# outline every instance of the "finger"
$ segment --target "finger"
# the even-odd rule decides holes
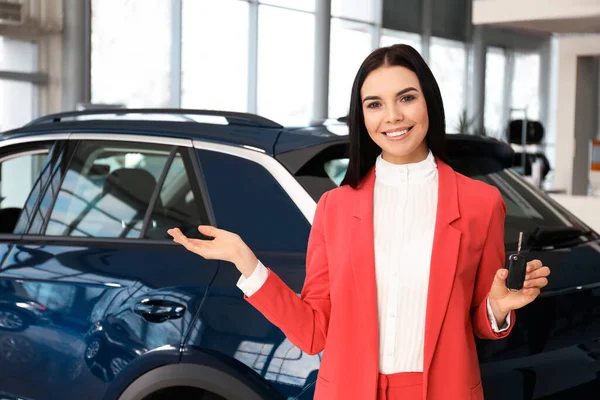
[[[167,230],[167,233],[172,237],[174,241],[177,241],[177,238],[181,236],[182,234],[180,230],[176,228],[171,229]]]
[[[175,242],[180,244],[187,248],[189,250],[191,250],[193,244],[192,243],[186,236],[178,233],[174,239]]]
[[[542,267],[543,265],[541,261],[536,259],[537,260],[533,260],[527,263],[527,272],[532,272]]]
[[[167,232],[169,235],[175,239],[181,232],[178,228],[170,228],[172,229],[168,229]]]
[[[212,237],[216,237],[219,233],[220,230],[218,228],[208,225],[201,225],[199,226],[198,227],[198,231],[202,234],[206,236]]]
[[[534,298],[536,298],[540,293],[540,289],[536,288],[530,288],[526,289],[523,289],[523,293]]]
[[[178,242],[179,241],[186,237],[181,231],[179,228],[174,228],[167,231],[174,239],[174,240]]]
[[[495,280],[496,280],[500,283],[504,283],[508,275],[508,270],[504,268],[499,268],[501,269],[498,269],[495,275]]]
[[[507,294],[506,285],[506,279],[508,276],[508,272],[505,268],[501,268],[496,271],[496,275],[494,275],[494,281],[492,284],[492,292],[494,295],[493,297],[503,296]]]
[[[542,278],[538,278],[525,281],[524,283],[524,287],[527,288],[541,288],[545,287],[548,283],[548,282],[547,278],[543,277]]]
[[[175,241],[181,244],[189,251],[197,254],[201,256],[206,258],[208,248],[204,241],[200,240],[191,239],[184,236],[183,237]]]
[[[195,242],[190,239],[186,236],[177,228],[175,228],[172,233],[173,239],[175,242],[183,245],[189,250],[190,250],[195,246]]]
[[[542,277],[546,277],[550,275],[550,271],[549,267],[545,266],[543,267],[538,269],[532,272],[527,274],[525,278],[526,280],[539,278]]]

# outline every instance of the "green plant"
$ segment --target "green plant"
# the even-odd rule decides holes
[[[474,122],[475,118],[474,116],[470,121],[468,117],[466,109],[463,109],[463,110],[459,116],[458,123],[457,127],[456,128],[457,133],[464,134],[469,134],[469,130]]]
[[[464,109],[459,116],[458,124],[456,128],[457,133],[466,134],[472,134],[480,136],[487,136],[487,132],[485,127],[481,130],[475,129],[477,130],[472,129],[477,119],[478,115],[474,115],[470,120],[468,117],[466,109]]]

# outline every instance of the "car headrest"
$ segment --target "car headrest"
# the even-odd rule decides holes
[[[145,170],[133,168],[122,168],[114,171],[107,176],[103,188],[103,194],[109,193],[140,212],[144,212],[148,206],[156,185],[156,181],[152,174]],[[161,208],[160,197],[157,200],[157,206]]]

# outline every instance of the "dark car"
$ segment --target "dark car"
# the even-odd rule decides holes
[[[291,128],[251,114],[174,109],[170,110],[97,110],[50,115],[0,136],[1,187],[21,188],[22,194],[4,191],[0,214],[0,287],[18,288],[18,294],[0,291],[0,304],[28,304],[49,318],[15,328],[0,330],[0,397],[10,399],[153,399],[312,399],[321,356],[304,354],[245,300],[236,285],[240,273],[229,263],[203,259],[173,242],[166,230],[177,225],[189,236],[201,238],[196,226],[207,223],[240,234],[261,260],[299,294],[304,280],[306,247],[316,203],[323,193],[338,186],[346,170],[348,139],[343,126],[327,123]],[[486,399],[596,399],[600,390],[600,236],[511,169],[513,153],[509,145],[492,139],[461,135],[448,135],[448,154],[451,166],[458,172],[498,187],[507,205],[505,242],[507,253],[515,252],[519,232],[524,232],[526,256],[543,260],[552,270],[551,281],[534,303],[518,311],[513,333],[505,340],[477,342]]]
[[[27,297],[22,297],[18,291],[18,286],[13,285],[11,281],[5,280],[0,280],[0,331],[22,331],[33,324],[45,324],[50,321],[51,316],[46,307]]]

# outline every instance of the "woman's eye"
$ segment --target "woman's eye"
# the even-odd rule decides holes
[[[411,101],[415,99],[415,97],[411,95],[407,96],[405,96],[401,98],[401,102],[406,102]]]
[[[372,102],[374,103],[369,103],[367,106],[367,108],[378,108],[380,105],[380,103],[376,102]]]

